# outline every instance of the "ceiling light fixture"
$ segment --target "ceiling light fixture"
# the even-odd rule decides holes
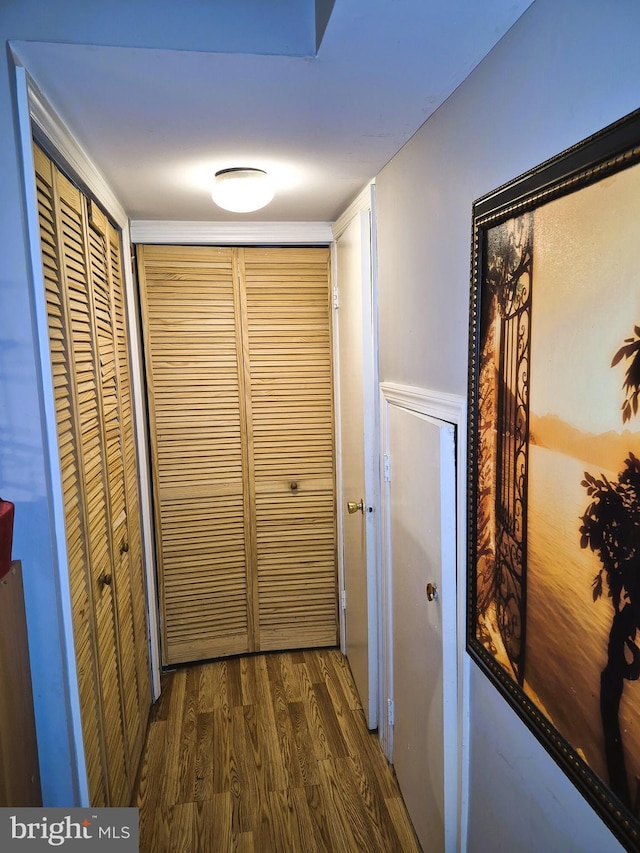
[[[236,167],[216,171],[212,193],[213,201],[220,207],[229,211],[242,213],[254,211],[263,207],[272,200],[274,193],[270,178],[266,172],[260,169],[245,167]]]

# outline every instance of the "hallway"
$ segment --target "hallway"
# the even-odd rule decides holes
[[[144,853],[226,853],[233,850],[284,853],[379,851],[410,853],[419,849],[392,770],[380,750],[377,734],[368,731],[346,660],[337,648],[232,658],[163,672],[161,698],[153,708],[134,801],[140,810],[140,850]]]

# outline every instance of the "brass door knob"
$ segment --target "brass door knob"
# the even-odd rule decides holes
[[[438,594],[437,585],[430,582],[426,586],[426,592],[427,600],[430,602],[437,598]]]
[[[353,514],[359,511],[364,512],[364,505],[362,497],[358,503],[352,501],[348,501],[347,504],[348,513]]]

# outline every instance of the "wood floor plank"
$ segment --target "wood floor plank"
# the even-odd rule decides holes
[[[320,710],[312,681],[306,663],[300,667],[301,686],[303,697],[303,704],[308,727],[311,737],[311,742],[317,759],[321,760],[332,757],[327,736],[323,726]]]
[[[211,666],[198,666],[199,676],[198,713],[201,714],[212,712],[216,706],[216,701],[219,691],[216,681],[216,676],[220,672],[220,668]]]
[[[300,771],[300,775],[304,787],[311,786],[318,784],[317,760],[314,752],[312,739],[307,720],[303,702],[288,703],[288,708],[295,748],[295,759]]]
[[[155,721],[166,720],[170,712],[171,700],[173,687],[177,680],[173,678],[173,671],[166,671],[161,673],[160,685],[161,689],[161,694],[154,706],[150,715],[150,720]]]
[[[195,803],[191,802],[177,804],[174,808],[170,820],[170,837],[168,850],[172,853],[192,853],[193,848]]]
[[[218,767],[215,755],[212,756],[212,747],[216,742],[214,738],[214,711],[198,713],[196,728],[196,748],[193,798],[197,803],[209,800],[214,796],[214,767]]]
[[[341,844],[346,843],[340,838],[336,844],[335,839],[337,826],[333,820],[324,787],[319,783],[318,785],[306,787],[304,791],[309,814],[313,827],[315,840],[318,851],[325,851],[331,853],[335,850],[339,851]]]
[[[254,837],[252,832],[244,832],[232,835],[232,847],[229,849],[234,853],[253,853],[256,849],[254,843]],[[222,847],[219,852],[222,853]]]
[[[280,677],[281,669],[276,656],[269,656],[267,662],[273,665],[268,666],[271,697],[279,750],[284,776],[284,787],[290,789],[304,786],[305,780],[297,756],[296,743],[284,685]]]
[[[151,713],[134,802],[140,809],[140,853],[230,853],[353,853],[360,850],[381,853],[416,853],[420,851],[393,772],[381,751],[376,733],[368,732],[348,665],[338,650],[303,651],[224,659],[177,669],[162,675],[163,695]]]
[[[152,720],[149,724],[145,749],[140,765],[137,782],[137,789],[133,804],[139,808],[140,837],[151,837],[153,832],[157,809],[160,801],[161,787],[157,782],[162,779],[165,764],[167,740],[167,721],[166,716],[162,719]]]
[[[318,653],[314,650],[309,650],[304,652],[304,665],[309,675],[309,679],[312,684],[322,683],[323,679],[322,672],[319,663],[319,658]]]
[[[208,752],[211,765],[212,789],[214,793],[226,793],[231,790],[230,775],[233,764],[231,758],[232,717],[231,708],[219,707],[212,712],[212,738]],[[206,744],[202,743],[202,753],[203,759],[205,755]],[[205,772],[204,765],[201,771]]]
[[[394,797],[398,791],[398,785],[393,768],[388,763],[380,748],[377,733],[367,730],[365,718],[362,710],[356,710],[343,717],[343,727],[342,732],[348,747],[349,755],[354,759],[359,758],[379,787],[381,795],[385,797]]]
[[[344,696],[350,710],[358,710],[363,708],[345,656],[337,649],[333,650],[322,650],[322,654],[323,658],[329,661],[331,665],[336,679],[340,684]]]
[[[290,786],[290,777],[285,765],[280,742],[277,736],[278,728],[276,721],[274,688],[275,684],[270,681],[267,662],[270,657],[262,655],[255,658],[258,700],[255,707],[260,735],[260,741],[264,759],[264,766],[266,773],[266,784],[267,790],[272,791],[284,790]]]
[[[232,830],[235,835],[240,835],[252,831],[253,823],[252,804],[259,798],[259,790],[255,765],[247,745],[245,727],[245,706],[236,706],[232,711],[232,762],[230,776],[230,790],[232,797]]]
[[[311,851],[315,849],[315,844],[312,824],[307,811],[300,809],[300,802],[295,798],[294,793],[297,789],[287,789],[278,791],[270,791],[268,797],[268,805],[272,820],[272,842],[274,851]]]
[[[231,826],[231,794],[228,792],[215,794],[209,799],[197,802],[193,818],[193,851],[200,851],[233,850]]]
[[[298,667],[294,659],[294,655],[285,653],[279,656],[281,678],[287,702],[289,703],[302,701],[302,695]]]
[[[256,657],[242,657],[239,664],[241,681],[241,688],[242,704],[247,705],[255,705],[257,701],[256,687],[255,666]]]
[[[394,823],[394,827],[400,841],[400,849],[405,853],[421,853],[421,849],[416,837],[415,832],[408,816],[402,797],[399,794],[386,800],[386,805]]]
[[[382,850],[401,850],[400,842],[384,799],[380,794],[380,790],[375,781],[365,768],[359,756],[349,757],[342,762],[337,762],[338,773],[346,801],[350,799],[359,804],[359,812],[364,820],[364,827],[370,839],[369,849]]]
[[[243,704],[242,687],[240,672],[240,664],[242,659],[235,658],[230,658],[223,662],[226,663],[226,685],[228,701],[231,707],[235,707]]]
[[[331,756],[334,758],[345,757],[349,754],[342,732],[340,719],[336,714],[336,710],[327,687],[325,683],[313,684],[313,691],[315,695],[323,727],[326,734]],[[340,715],[350,712],[345,708],[339,708]]]
[[[297,823],[297,829],[300,841],[300,850],[309,851],[309,853],[324,853],[326,847],[324,843],[319,844],[316,830],[309,806],[306,787],[300,788],[292,788],[291,793],[294,813]]]
[[[332,838],[339,838],[345,850],[353,851],[370,849],[361,834],[359,825],[361,821],[357,818],[354,823],[354,804],[343,802],[343,793],[336,768],[336,763],[344,759],[329,759],[318,760],[318,765],[322,791],[325,795],[325,807],[330,818],[330,825],[332,829]]]
[[[167,740],[167,749],[165,755],[166,762],[165,767],[166,771],[158,781],[162,788],[161,801],[162,805],[174,805],[180,801],[179,792],[180,777],[178,771],[180,760],[182,740],[182,725],[184,709],[187,670],[175,670],[167,720],[168,728],[174,728],[174,732]]]
[[[186,673],[185,692],[181,729],[179,760],[179,766],[175,769],[178,779],[178,788],[177,803],[186,803],[194,801],[194,794],[196,773],[195,769],[197,750],[197,727],[199,684],[199,671],[195,668],[189,668]]]
[[[170,843],[171,835],[171,830],[175,806],[169,806],[159,805],[155,812],[155,818],[152,824],[150,834],[143,839],[141,825],[140,848],[148,853],[168,853],[171,849]]]

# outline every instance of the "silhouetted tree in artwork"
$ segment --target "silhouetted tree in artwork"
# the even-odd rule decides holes
[[[640,625],[640,460],[630,451],[616,482],[601,474],[598,479],[587,472],[582,482],[591,501],[580,521],[581,547],[589,547],[600,559],[602,567],[593,581],[593,600],[601,598],[605,579],[614,612],[608,643],[607,663],[601,674],[600,706],[610,787],[627,806],[631,804],[619,718],[619,710],[625,680],[637,680],[640,676],[640,650],[635,643],[636,632]],[[613,367],[624,358],[631,361],[625,376],[626,399],[622,407],[623,423],[637,413],[640,390],[640,327],[635,326],[635,338],[628,338],[612,360]]]
[[[640,326],[634,326],[634,337],[626,339],[624,344],[615,355],[611,366],[616,366],[623,357],[630,360],[623,385],[626,392],[626,397],[622,405],[623,423],[631,419],[632,413],[636,416],[638,409],[638,402],[640,394]]]

